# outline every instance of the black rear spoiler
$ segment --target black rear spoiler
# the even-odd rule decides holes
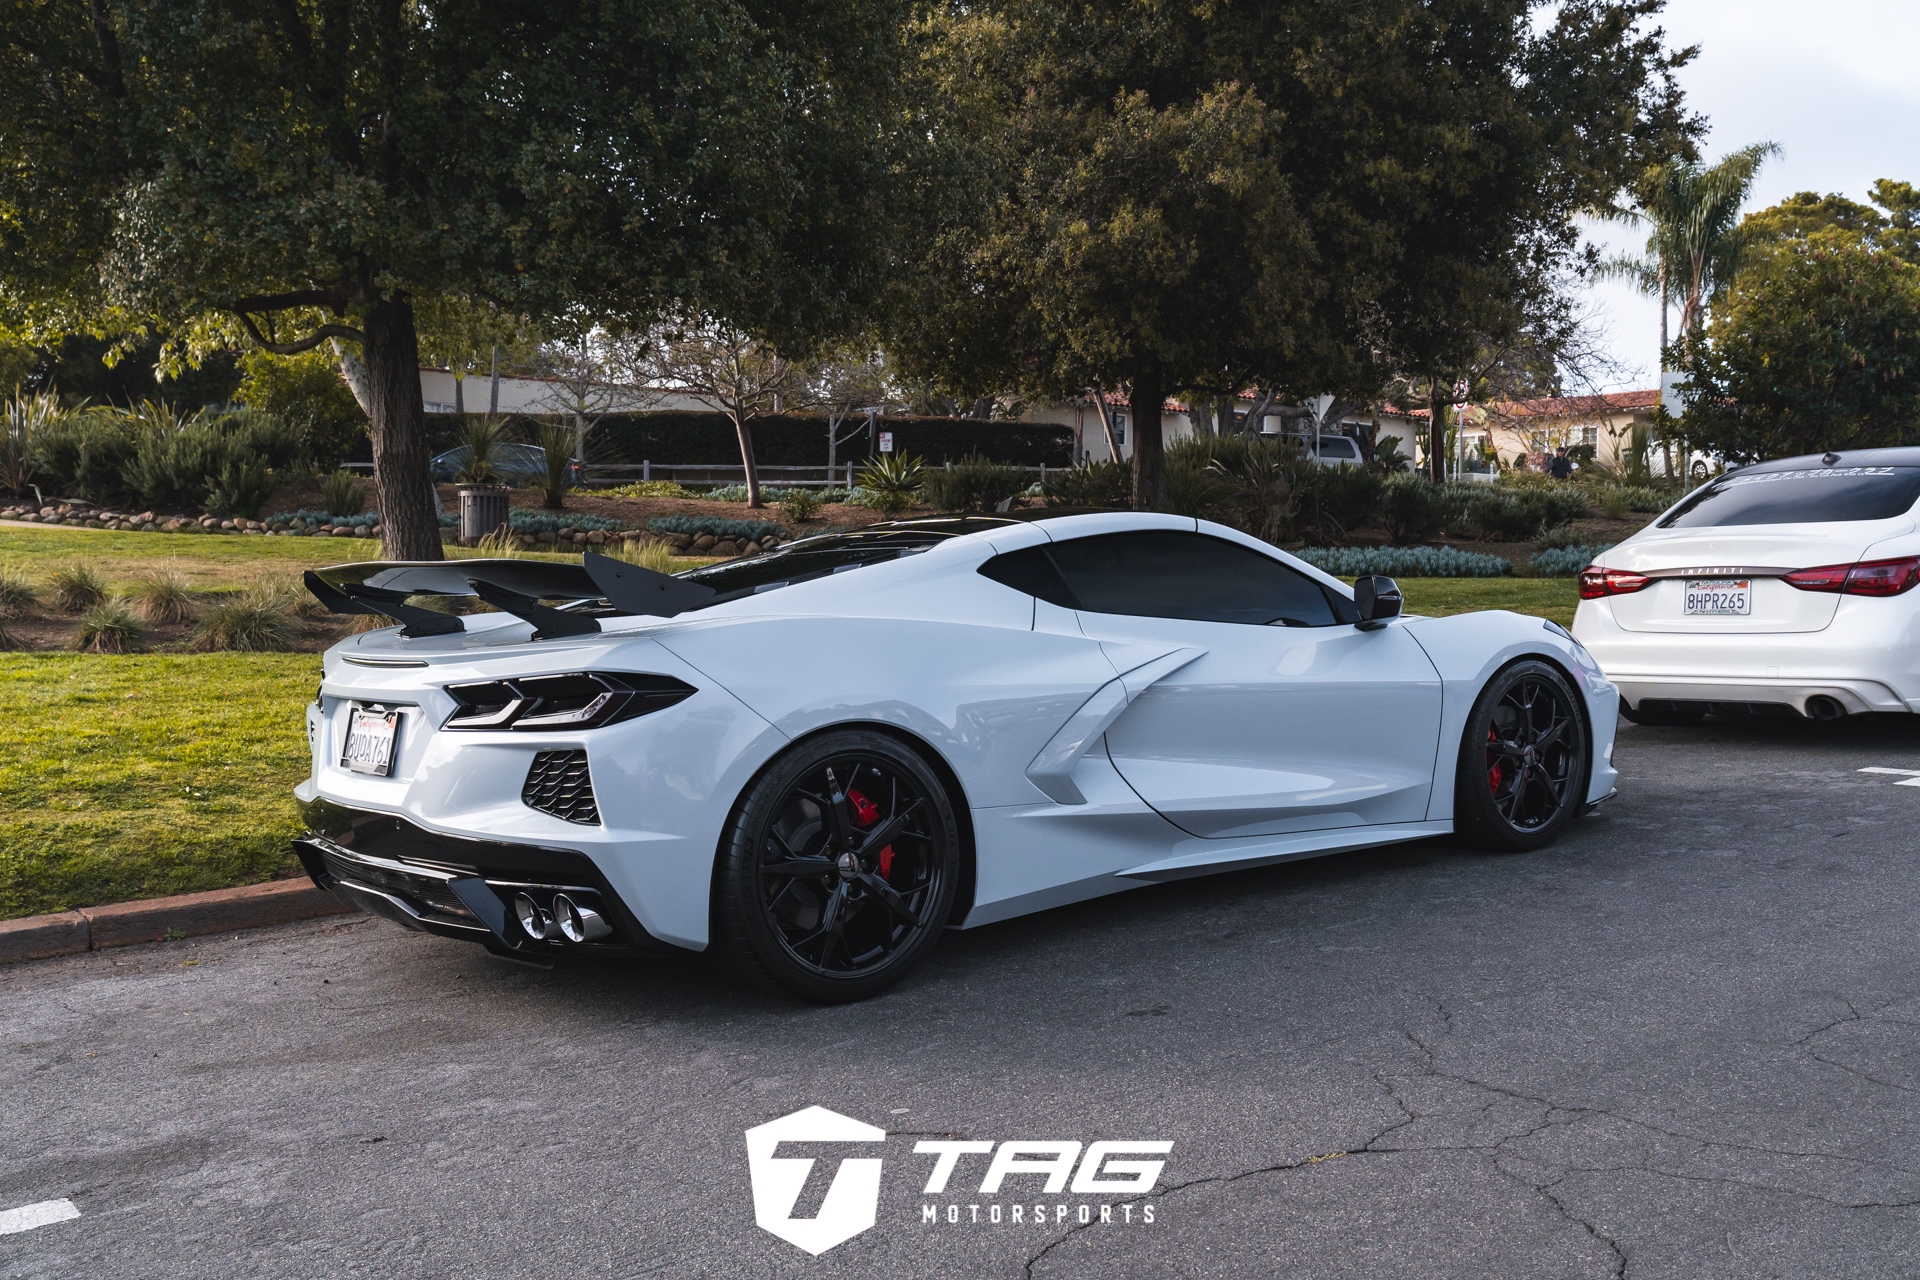
[[[618,615],[671,617],[714,601],[715,589],[587,551],[581,564],[514,559],[488,559],[418,562],[358,562],[306,571],[303,580],[314,596],[333,613],[384,615],[402,623],[401,635],[413,637],[464,631],[460,616],[408,602],[411,597],[475,597],[535,624],[535,640],[599,631],[598,617],[551,606],[544,601],[574,604],[602,601]]]

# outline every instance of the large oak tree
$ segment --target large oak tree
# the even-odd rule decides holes
[[[46,0],[0,7],[0,296],[9,320],[41,332],[163,325],[193,351],[245,338],[272,352],[296,353],[337,340],[361,351],[388,555],[438,559],[418,377],[417,300],[460,296],[534,319],[587,314],[643,323],[667,307],[695,306],[792,345],[840,327],[875,287],[891,242],[886,206],[900,141],[894,104],[904,7],[886,0],[599,0],[553,5],[487,0]]]
[[[1565,0],[1544,21],[1538,0],[1070,0],[969,3],[946,6],[925,25],[924,64],[965,126],[945,139],[976,179],[974,201],[952,204],[897,345],[912,366],[960,385],[989,371],[1051,395],[1090,385],[1130,388],[1135,416],[1135,502],[1148,507],[1162,500],[1159,403],[1169,390],[1229,392],[1253,384],[1298,398],[1324,392],[1367,398],[1397,369],[1444,390],[1489,350],[1506,349],[1560,314],[1551,297],[1578,265],[1576,214],[1609,201],[1637,173],[1691,138],[1672,73],[1686,59],[1646,25],[1659,0]]]

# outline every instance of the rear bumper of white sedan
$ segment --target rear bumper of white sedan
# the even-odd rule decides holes
[[[1646,699],[1682,702],[1772,704],[1810,715],[1809,701],[1830,697],[1849,713],[1920,711],[1920,619],[1907,599],[1842,598],[1833,621],[1821,630],[1801,632],[1726,633],[1630,631],[1617,624],[1607,599],[1581,601],[1572,630],[1633,708]]]

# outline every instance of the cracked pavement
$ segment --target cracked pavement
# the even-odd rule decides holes
[[[700,959],[534,972],[360,917],[0,968],[0,1209],[67,1196],[81,1218],[0,1239],[0,1276],[364,1277],[895,1276],[1661,1277],[1868,1277],[1920,1275],[1920,793],[1860,766],[1920,767],[1920,724],[1873,721],[1621,729],[1621,797],[1550,850],[1511,859],[1466,853],[1439,841],[1143,890],[946,939],[922,972],[882,1000],[837,1010],[796,1006],[738,991]],[[742,1131],[813,1103],[889,1129],[878,1226],[816,1259],[754,1227]],[[921,1196],[931,1159],[911,1154],[915,1135],[981,1139],[1166,1139],[1175,1145],[1155,1191],[1127,1197],[1132,1223],[970,1223],[968,1204],[1101,1201],[1041,1194],[1032,1176],[980,1197],[980,1165],[962,1162],[945,1196]],[[921,1204],[960,1205],[959,1224],[921,1222]]]

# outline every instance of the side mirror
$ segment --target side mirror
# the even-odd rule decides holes
[[[1390,577],[1376,575],[1357,578],[1354,588],[1354,601],[1360,616],[1357,628],[1366,632],[1384,627],[1387,619],[1400,616],[1403,610],[1403,598],[1397,583]]]

